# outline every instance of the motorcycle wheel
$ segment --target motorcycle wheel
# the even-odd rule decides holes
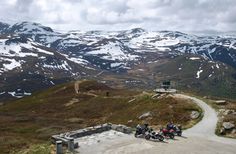
[[[145,138],[146,140],[150,140],[150,135],[146,135]]]
[[[137,139],[138,135],[136,132],[134,135]]]
[[[182,132],[180,132],[176,134],[179,136],[182,136]]]
[[[174,134],[171,134],[169,135],[170,139],[174,139]]]
[[[164,141],[164,137],[163,136],[159,136],[159,141]]]

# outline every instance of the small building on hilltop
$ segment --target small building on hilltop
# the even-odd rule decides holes
[[[165,81],[161,82],[160,88],[155,89],[154,92],[161,94],[168,93],[176,93],[177,91],[177,90],[172,88],[171,81]]]

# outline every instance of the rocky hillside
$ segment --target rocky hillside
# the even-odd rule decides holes
[[[1,100],[9,98],[13,96],[18,98],[38,90],[50,87],[56,84],[75,79],[92,78],[102,80],[106,79],[106,82],[116,82],[110,78],[122,80],[124,86],[136,85],[140,83],[140,87],[154,88],[159,81],[169,79],[178,82],[177,77],[181,79],[180,88],[190,87],[194,91],[200,91],[209,85],[213,89],[218,88],[222,89],[215,93],[211,91],[209,94],[224,96],[232,96],[232,93],[226,95],[221,93],[228,87],[233,87],[236,83],[235,79],[236,57],[236,36],[222,35],[224,36],[198,36],[172,31],[148,31],[139,28],[121,31],[90,31],[86,32],[80,31],[72,31],[65,33],[56,32],[51,28],[37,23],[23,22],[10,25],[0,22],[0,84],[1,88],[0,95]],[[129,75],[139,72],[142,74],[144,69],[149,76],[151,72],[152,77],[144,76],[143,77]],[[177,60],[179,65],[174,65]],[[143,68],[148,66],[148,71]]]

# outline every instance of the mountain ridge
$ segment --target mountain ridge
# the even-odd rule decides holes
[[[160,61],[165,58],[168,62],[166,68],[177,60],[179,66],[190,59],[193,65],[192,70],[186,69],[191,72],[191,81],[196,82],[203,82],[210,83],[211,77],[216,79],[223,75],[231,85],[235,85],[236,53],[236,36],[200,36],[174,31],[150,31],[140,28],[135,28],[130,30],[116,31],[72,31],[64,33],[56,32],[51,27],[44,26],[39,23],[22,22],[11,25],[2,23],[0,25],[0,73],[2,77],[1,85],[0,98],[7,94],[6,98],[10,96],[19,89],[26,93],[30,93],[57,84],[53,79],[60,79],[60,83],[72,80],[87,78],[95,78],[102,81],[107,76],[116,76],[116,78],[124,78],[124,82],[135,79],[142,74],[142,66],[146,64],[147,74],[151,74],[164,75],[161,77],[157,77],[153,80],[145,77],[138,77],[141,83],[153,82],[156,84],[165,78],[171,80],[175,79],[176,74],[181,70],[181,65],[170,73],[164,69],[156,69],[160,72],[152,69],[151,65],[161,65]],[[14,85],[19,85],[26,80],[35,80],[39,74],[41,79],[36,81],[39,88],[30,88],[24,91],[25,87],[30,87],[27,83],[26,86],[14,88]],[[27,74],[28,78],[15,81],[12,86],[7,79],[14,78],[21,72]],[[202,66],[195,65],[203,60],[207,61],[207,65],[206,70],[202,70]],[[201,78],[201,72],[208,72],[208,78]],[[183,62],[178,61],[178,57],[187,57],[187,59],[182,58]],[[129,75],[132,71],[136,72],[135,76]],[[191,86],[194,90],[199,88]],[[190,83],[185,83],[184,88]],[[149,81],[141,81],[142,78]],[[184,72],[182,78],[186,77]],[[116,81],[106,81],[110,83]],[[118,76],[122,73],[122,77]],[[186,65],[191,65],[187,62]]]

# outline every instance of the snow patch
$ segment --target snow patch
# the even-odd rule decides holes
[[[98,55],[102,57],[103,59],[112,60],[121,60],[119,61],[126,60],[134,60],[139,56],[129,54],[124,51],[123,50],[118,43],[109,42],[111,43],[102,46],[99,49],[87,52],[88,55]]]
[[[111,67],[113,68],[116,67],[120,67],[122,65],[126,65],[123,63],[111,63]]]
[[[2,95],[6,93],[7,92],[0,92],[0,95]]]
[[[13,68],[21,67],[21,63],[20,62],[15,60],[16,59],[3,59],[9,62],[6,63],[4,64],[3,65],[4,68],[1,68],[0,70],[7,71],[15,69]],[[0,62],[1,60],[2,59],[4,58],[0,58]]]
[[[192,57],[188,59],[192,60],[200,60],[200,58],[198,57]]]
[[[49,82],[53,85],[54,85],[56,84],[52,81]]]
[[[200,78],[200,74],[204,71],[203,70],[199,70],[196,75],[197,75],[196,78],[199,79]]]

